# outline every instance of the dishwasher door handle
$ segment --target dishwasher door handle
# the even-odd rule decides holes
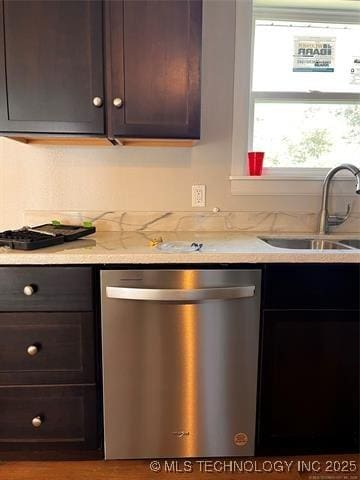
[[[223,287],[191,289],[164,289],[142,288],[114,287],[110,286],[106,287],[106,294],[108,298],[132,300],[155,301],[166,301],[170,302],[187,301],[224,300],[238,299],[252,297],[255,295],[255,288],[254,284],[249,286]]]

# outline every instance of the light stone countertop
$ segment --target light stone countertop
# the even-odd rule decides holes
[[[116,264],[213,264],[262,263],[360,263],[360,250],[326,250],[322,251],[306,250],[283,249],[272,247],[257,238],[257,236],[292,237],[317,237],[312,234],[277,234],[230,232],[226,231],[218,232],[161,232],[134,231],[130,232],[99,232],[83,239],[56,246],[30,251],[12,250],[0,246],[0,265],[11,265]],[[198,242],[204,244],[202,251],[186,253],[176,252],[165,252],[155,246],[150,246],[151,239],[162,237],[164,242]],[[331,235],[330,239],[359,238],[359,235],[349,234]]]

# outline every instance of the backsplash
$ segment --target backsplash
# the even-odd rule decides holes
[[[261,211],[257,212],[244,211],[234,212],[223,211],[217,212],[173,212],[169,211],[157,212],[113,211],[50,211],[42,210],[36,211],[32,210],[24,212],[24,225],[38,225],[55,220],[68,224],[81,224],[85,221],[91,221],[96,227],[98,231],[155,231],[159,232],[182,231],[229,231],[283,233],[316,233],[318,229],[318,214],[313,213],[289,212],[282,211],[272,212]],[[360,212],[355,212],[344,224],[333,229],[333,233],[342,232],[356,233],[360,231]]]

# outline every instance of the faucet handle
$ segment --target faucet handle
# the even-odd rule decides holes
[[[328,216],[328,225],[331,226],[336,226],[340,225],[346,221],[349,217],[351,212],[352,206],[352,204],[348,202],[346,214],[344,215],[337,214]]]

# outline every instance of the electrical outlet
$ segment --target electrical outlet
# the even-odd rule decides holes
[[[205,207],[206,205],[206,186],[204,185],[193,185],[192,188],[192,207]]]

